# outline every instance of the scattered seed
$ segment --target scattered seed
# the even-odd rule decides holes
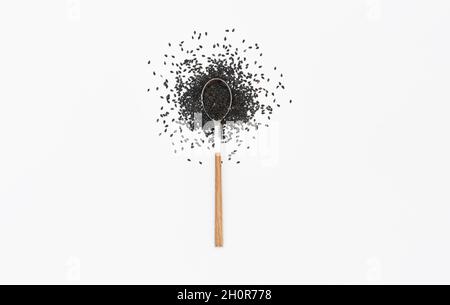
[[[185,151],[189,148],[194,149],[205,145],[209,150],[214,147],[213,135],[214,129],[201,129],[209,120],[203,108],[200,97],[204,84],[212,78],[221,78],[226,81],[232,91],[233,104],[223,122],[222,141],[233,148],[227,159],[235,158],[239,148],[250,149],[250,145],[243,145],[243,134],[253,132],[263,126],[268,126],[273,110],[270,104],[280,107],[280,103],[275,102],[277,97],[274,92],[267,90],[275,87],[284,89],[284,85],[280,81],[272,85],[270,78],[263,73],[263,65],[257,63],[263,55],[257,42],[244,47],[238,48],[227,42],[229,37],[224,36],[222,43],[216,41],[210,44],[211,48],[209,53],[203,51],[208,49],[201,39],[208,32],[201,32],[193,31],[191,46],[184,44],[184,39],[178,43],[178,47],[163,57],[165,72],[160,74],[161,78],[154,79],[157,84],[156,91],[162,91],[157,95],[171,106],[166,109],[161,108],[157,122],[163,131],[158,134],[166,133],[175,147],[174,152]],[[215,112],[224,110],[222,106],[229,97],[229,91],[216,87],[212,92]],[[235,28],[225,30],[226,33],[235,32]],[[202,114],[200,123],[196,117],[198,113]],[[226,124],[228,122],[239,122],[233,126]],[[246,39],[242,39],[242,44],[246,44]],[[167,46],[173,47],[170,41]],[[236,161],[237,165],[242,161]],[[255,135],[250,138],[255,139]]]

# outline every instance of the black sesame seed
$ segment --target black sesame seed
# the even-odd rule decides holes
[[[164,73],[160,74],[162,80],[156,79],[157,83],[156,92],[161,88],[160,98],[171,104],[167,110],[162,109],[157,122],[173,141],[175,148],[174,152],[183,151],[188,148],[195,149],[200,146],[206,145],[208,149],[215,146],[212,140],[213,130],[204,130],[200,129],[209,119],[204,113],[202,103],[198,101],[204,84],[212,78],[221,78],[225,80],[232,90],[233,104],[226,117],[226,121],[240,122],[237,127],[230,127],[223,125],[223,141],[235,148],[228,157],[229,160],[236,157],[237,149],[246,147],[250,149],[240,137],[244,133],[249,133],[255,131],[261,126],[267,126],[272,117],[272,108],[269,104],[280,106],[280,104],[275,102],[279,91],[268,91],[269,85],[271,89],[275,87],[284,89],[284,85],[280,82],[273,84],[262,71],[265,66],[259,64],[255,58],[261,58],[264,53],[257,51],[252,53],[252,49],[259,49],[259,45],[255,43],[238,48],[231,43],[213,43],[211,54],[203,54],[204,47],[200,43],[201,36],[208,36],[207,32],[194,32],[192,46],[186,49],[183,41],[176,43],[181,51],[175,61],[175,55],[164,54],[164,67],[171,67]],[[200,123],[195,121],[195,113],[203,113]],[[186,127],[192,131],[198,130],[198,134],[186,133]],[[225,30],[228,32],[235,32],[234,28]],[[223,36],[223,41],[227,41],[229,37]],[[246,44],[246,39],[242,39],[242,43]],[[172,48],[172,42],[167,43]],[[223,94],[230,94],[224,90]],[[220,96],[219,91],[214,92]],[[156,72],[152,72],[155,77]]]

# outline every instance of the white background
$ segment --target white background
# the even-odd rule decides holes
[[[4,283],[353,283],[450,283],[450,144],[449,140],[450,122],[450,2],[445,0],[250,1],[41,1],[1,1],[0,12],[0,281]],[[276,162],[268,166],[257,156],[244,157],[240,165],[224,164],[225,248],[213,248],[213,165],[197,166],[171,153],[169,141],[158,136],[155,123],[159,101],[147,92],[151,72],[146,60],[159,58],[170,40],[184,40],[194,29],[216,33],[235,26],[241,35],[260,43],[267,59],[276,63],[283,72],[294,104],[281,108],[276,117]]]

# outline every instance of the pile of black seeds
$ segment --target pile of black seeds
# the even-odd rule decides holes
[[[229,90],[222,82],[212,82],[205,95],[204,105],[209,114],[213,113],[213,119],[219,118],[228,111],[227,116],[221,121],[223,128],[223,143],[227,143],[228,161],[236,155],[243,143],[245,134],[255,138],[252,134],[262,126],[267,126],[273,111],[281,105],[277,98],[279,92],[285,90],[285,86],[282,81],[283,75],[277,71],[276,67],[265,69],[261,62],[263,54],[258,43],[248,43],[246,39],[238,39],[234,29],[225,31],[225,35],[220,39],[214,39],[206,32],[194,31],[189,41],[181,41],[175,44],[168,43],[169,51],[163,55],[160,67],[151,73],[153,86],[147,90],[160,98],[162,104],[157,122],[161,127],[159,135],[166,134],[171,141],[175,153],[185,152],[197,149],[211,149],[214,145],[212,123],[202,106],[201,93],[203,88],[207,82],[214,78],[219,78],[226,82],[232,91],[232,104],[228,110]],[[191,161],[191,155],[186,160]],[[245,145],[248,150],[250,145]]]

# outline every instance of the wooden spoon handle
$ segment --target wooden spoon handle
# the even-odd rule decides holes
[[[215,247],[223,247],[223,237],[222,216],[222,196],[221,161],[221,154],[216,152],[215,157]]]

